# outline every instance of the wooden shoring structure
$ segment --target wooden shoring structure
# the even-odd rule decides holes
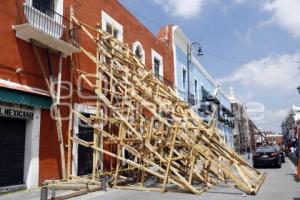
[[[80,46],[81,51],[94,63],[94,73],[87,73],[74,66],[78,76],[85,86],[93,90],[96,97],[95,104],[97,114],[87,117],[72,108],[72,116],[78,118],[94,130],[93,141],[86,141],[73,134],[69,134],[69,139],[72,144],[67,146],[81,145],[93,150],[93,161],[92,174],[83,178],[97,182],[101,177],[110,175],[112,186],[116,188],[165,191],[173,189],[184,190],[192,193],[199,194],[212,186],[222,182],[232,181],[236,187],[249,194],[256,194],[265,179],[265,174],[253,168],[225,143],[214,124],[207,124],[184,102],[178,97],[172,88],[166,85],[153,74],[145,69],[144,65],[136,58],[128,46],[115,39],[110,35],[102,31],[99,27],[95,28],[80,21],[72,14],[71,21],[79,26],[84,34],[95,44],[96,54],[89,52],[84,46]],[[105,172],[101,169],[99,159],[104,154],[117,162],[110,171]],[[103,147],[103,143],[110,144],[109,148]],[[69,180],[79,177],[70,175]],[[72,167],[70,163],[68,170]]]

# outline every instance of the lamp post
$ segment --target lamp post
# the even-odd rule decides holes
[[[300,177],[300,149],[299,151],[300,143],[300,135],[298,129],[298,126],[296,126],[297,128],[296,128],[298,136],[298,149],[297,147],[298,151],[298,166],[297,169],[298,167],[297,171],[297,176],[299,181]],[[299,95],[300,93],[300,86],[298,86],[297,88]]]
[[[190,103],[190,77],[189,72],[190,74],[189,70],[190,71],[189,67],[192,62],[192,51],[194,46],[197,46],[197,51],[196,55],[199,56],[203,56],[203,54],[201,46],[198,42],[194,42],[190,44],[187,44],[187,83],[188,89],[187,87],[188,99],[188,103]]]

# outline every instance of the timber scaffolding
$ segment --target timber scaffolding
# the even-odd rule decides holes
[[[128,46],[115,39],[109,34],[101,30],[99,26],[93,27],[82,22],[75,17],[71,8],[70,21],[80,27],[82,32],[94,43],[96,54],[91,53],[83,46],[79,46],[82,52],[94,63],[94,73],[86,73],[76,66],[75,56],[72,56],[72,67],[73,75],[84,82],[85,87],[93,91],[96,97],[94,104],[96,108],[96,113],[88,117],[72,108],[70,112],[70,120],[68,132],[68,160],[67,164],[66,175],[66,181],[85,180],[91,183],[101,183],[102,178],[109,176],[111,187],[127,189],[165,191],[170,190],[185,191],[198,194],[221,182],[233,182],[236,187],[248,194],[256,194],[265,179],[265,174],[253,168],[233,150],[227,146],[217,129],[215,119],[207,124],[191,109],[189,105],[180,99],[172,88],[166,85],[153,74],[136,58]],[[93,159],[92,174],[79,177],[70,174],[73,166],[71,150],[74,145],[80,145],[91,149],[93,153]],[[94,130],[93,141],[87,141],[73,134],[72,128],[73,118],[78,118]],[[100,161],[104,154],[117,162],[111,171],[104,171]],[[103,147],[103,143],[109,144],[109,148]],[[60,118],[56,122],[61,126]],[[55,115],[60,110],[56,109]]]

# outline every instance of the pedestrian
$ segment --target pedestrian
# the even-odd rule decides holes
[[[250,159],[250,155],[251,149],[249,145],[247,148],[247,155],[248,159]]]
[[[291,146],[290,149],[290,155],[292,162],[296,163],[295,162],[295,150],[294,146]]]

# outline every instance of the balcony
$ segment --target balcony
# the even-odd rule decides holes
[[[218,119],[219,121],[225,123],[226,125],[227,121],[224,116],[225,115],[219,114]]]
[[[198,111],[207,115],[211,115],[213,112],[213,108],[211,104],[212,103],[205,102],[201,102],[199,105]]]
[[[212,95],[208,95],[205,97],[205,101],[215,103],[213,104],[218,104],[219,106],[220,102],[219,99],[216,97]]]
[[[197,105],[196,104],[196,102],[195,95],[191,93],[188,95],[188,103],[193,106]]]
[[[16,32],[16,37],[24,40],[28,42],[34,41],[39,43],[46,48],[49,48],[62,53],[66,56],[76,53],[80,52],[79,45],[79,26],[73,24],[69,20],[53,10],[47,5],[41,1],[30,1],[25,0],[19,1],[18,10],[18,23],[12,27]],[[72,29],[70,28],[72,24]]]

